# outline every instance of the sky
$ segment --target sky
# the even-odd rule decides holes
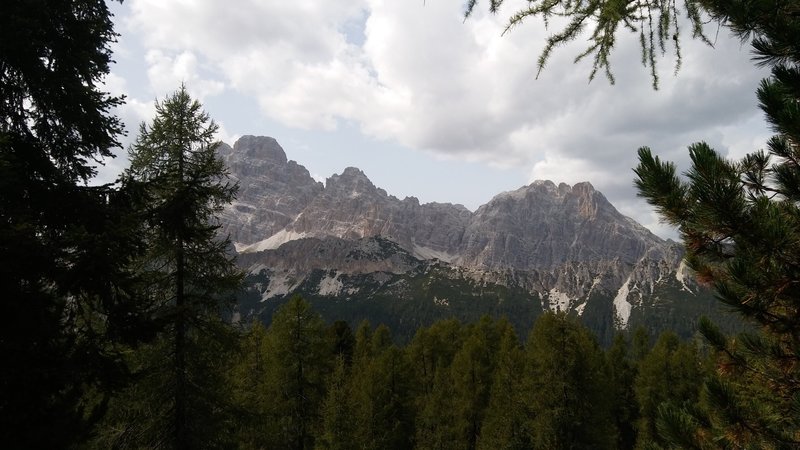
[[[242,134],[273,136],[291,158],[321,181],[351,165],[362,169],[376,186],[399,198],[415,196],[422,202],[458,202],[473,211],[500,192],[513,190],[540,178],[571,184],[588,180],[621,211],[665,238],[677,238],[675,230],[660,222],[650,206],[637,196],[633,184],[637,148],[646,146],[684,171],[688,166],[688,145],[704,140],[725,157],[736,158],[763,147],[771,134],[757,105],[755,89],[768,72],[753,65],[749,47],[713,24],[706,27],[714,48],[685,36],[682,42],[683,64],[675,75],[675,57],[669,52],[659,60],[660,88],[654,92],[648,71],[641,64],[638,35],[622,31],[611,59],[617,82],[612,86],[602,75],[589,83],[590,61],[572,62],[587,47],[584,39],[558,48],[537,79],[536,61],[547,36],[556,30],[533,18],[503,35],[508,17],[525,5],[525,1],[507,0],[496,15],[488,13],[488,1],[480,1],[473,15],[464,21],[464,0],[172,0],[125,0],[123,4],[110,2],[119,39],[113,47],[115,63],[105,81],[105,90],[128,99],[116,112],[129,130],[122,146],[132,143],[141,122],[152,119],[155,104],[183,84],[220,126],[220,139],[232,145]],[[99,181],[112,181],[127,162],[125,150],[99,170]]]

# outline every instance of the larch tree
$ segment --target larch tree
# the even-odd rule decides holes
[[[200,103],[191,98],[184,85],[156,105],[156,115],[150,124],[142,124],[137,139],[129,151],[131,163],[124,176],[125,183],[142,192],[145,198],[140,231],[146,242],[148,251],[135,268],[146,280],[145,295],[149,299],[153,320],[162,326],[161,339],[168,342],[167,384],[158,388],[169,395],[170,425],[165,429],[176,448],[208,447],[214,434],[214,412],[220,409],[208,376],[220,370],[209,351],[221,352],[232,331],[222,321],[223,308],[233,300],[233,293],[239,286],[241,275],[234,265],[229,240],[220,236],[217,215],[234,197],[238,187],[228,179],[226,167],[216,153],[218,142],[215,138],[218,127],[203,110]]]
[[[525,376],[525,360],[523,350],[516,332],[507,320],[503,319],[498,322],[499,339],[497,344],[498,348],[495,357],[495,366],[489,400],[477,446],[481,450],[505,449],[510,450],[520,450],[532,448],[529,419],[532,415],[527,401],[529,397],[525,391],[523,380]]]
[[[529,419],[532,449],[550,449],[554,448],[575,449],[580,448],[607,449],[615,447],[616,431],[611,420],[611,405],[603,353],[588,329],[564,314],[547,312],[538,318],[530,334],[525,350],[527,362],[523,389],[532,415]]]
[[[708,45],[712,45],[704,33],[704,26],[707,22],[705,15],[708,11],[706,0],[684,0],[681,5],[676,1],[641,0],[637,1],[603,0],[552,0],[540,2],[529,0],[527,5],[512,15],[507,23],[504,33],[521,24],[527,19],[538,18],[543,19],[545,27],[549,27],[553,18],[563,18],[564,27],[549,36],[538,58],[538,73],[544,69],[553,51],[560,46],[583,37],[587,38],[589,45],[575,59],[575,63],[587,58],[592,58],[592,67],[589,78],[594,79],[598,72],[603,72],[612,84],[615,80],[611,66],[610,57],[618,40],[620,31],[627,31],[636,35],[640,44],[642,64],[649,69],[654,90],[658,88],[657,59],[671,49],[676,59],[675,73],[679,71],[682,61],[681,44],[683,23],[688,23],[693,38],[700,39]],[[497,13],[505,0],[490,0],[489,9],[490,13]],[[478,0],[467,0],[465,17],[469,17],[477,6]]]
[[[500,332],[493,320],[487,316],[483,316],[478,323],[467,327],[463,344],[454,357],[450,369],[450,377],[453,390],[453,409],[456,419],[457,442],[460,448],[472,450],[476,449],[481,430],[486,414],[495,366],[495,356],[499,351]]]
[[[353,415],[355,408],[354,401],[349,380],[352,376],[345,355],[340,353],[336,356],[332,373],[327,382],[327,391],[320,407],[321,423],[319,437],[314,444],[316,448],[328,450],[346,450],[358,447],[355,438],[355,431],[356,425],[353,420]]]
[[[385,325],[379,325],[371,334],[367,323],[362,323],[356,334],[356,350],[352,368],[351,391],[354,406],[353,419],[356,425],[355,441],[360,449],[401,449],[410,448],[413,438],[414,412],[412,390],[413,373],[407,355],[392,343],[390,331]]]
[[[700,365],[696,346],[690,342],[681,342],[676,334],[666,331],[659,338],[651,351],[640,363],[634,385],[634,390],[639,409],[639,418],[636,424],[637,432],[636,448],[643,449],[665,444],[656,429],[659,408],[670,406],[690,409],[694,407],[698,400],[704,374]]]
[[[319,314],[311,309],[311,305],[299,296],[295,296],[276,311],[262,344],[255,351],[260,352],[256,356],[262,367],[250,377],[249,384],[240,384],[239,388],[251,395],[250,402],[241,405],[259,419],[243,429],[241,434],[249,440],[245,443],[255,448],[280,448],[301,450],[314,448],[316,439],[320,432],[320,411],[325,399],[326,382],[333,367],[333,343]],[[243,355],[252,361],[253,356]]]
[[[634,447],[636,439],[636,423],[638,419],[638,407],[633,386],[638,367],[633,360],[629,343],[623,333],[617,333],[606,353],[607,374],[609,383],[611,407],[611,415],[617,430],[617,437],[616,448],[620,450],[629,450]]]

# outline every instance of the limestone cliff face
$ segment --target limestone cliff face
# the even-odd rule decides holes
[[[222,215],[223,232],[228,233],[239,250],[250,251],[272,249],[292,240],[307,237],[335,236],[346,240],[379,235],[396,241],[411,252],[424,258],[433,257],[448,258],[447,252],[457,249],[472,213],[460,205],[435,203],[421,204],[414,196],[400,200],[375,186],[361,170],[351,167],[327,179],[324,186],[311,178],[307,170],[293,161],[288,161],[282,149],[273,138],[246,136],[238,140],[233,148],[224,144],[219,153],[228,165],[232,178],[241,185],[237,199]]]
[[[663,241],[638,224],[622,215],[597,191],[588,183],[581,183],[571,186],[563,183],[557,186],[549,181],[538,181],[514,191],[500,194],[476,211],[466,230],[459,253],[458,263],[474,266],[492,268],[510,267],[524,270],[554,268],[570,262],[599,262],[617,259],[622,264],[635,264],[649,248],[663,246]]]
[[[327,180],[324,191],[286,228],[294,234],[306,236],[334,236],[347,239],[355,239],[373,236],[383,236],[400,244],[407,250],[424,258],[435,255],[446,258],[446,254],[457,248],[464,230],[472,214],[464,206],[447,204],[422,204],[414,197],[400,200],[375,187],[361,170],[349,167],[340,175],[334,175]]]
[[[227,165],[232,179],[240,184],[236,201],[222,213],[223,233],[231,235],[234,242],[251,242],[260,240],[279,231],[292,222],[303,209],[323,191],[323,185],[313,179],[305,168],[293,161],[288,161],[285,153],[275,139],[267,137],[243,136],[231,147],[225,143],[221,145],[218,152]]]
[[[581,315],[593,299],[606,298],[614,312],[618,326],[625,326],[633,310],[654,301],[666,284],[691,292],[694,286],[680,265],[682,251],[677,243],[662,240],[631,219],[622,215],[590,183],[558,184],[540,180],[511,192],[501,193],[473,213],[460,205],[432,203],[422,204],[415,198],[398,199],[375,186],[361,170],[351,167],[321,183],[314,181],[306,169],[288,158],[273,138],[244,136],[232,148],[224,145],[219,151],[240,186],[239,199],[222,214],[223,231],[230,234],[240,254],[240,263],[253,271],[257,269],[284,270],[295,281],[318,269],[344,273],[365,272],[403,273],[415,269],[421,262],[437,260],[473,279],[520,287],[542,299],[543,308],[574,311]],[[352,259],[354,246],[375,246],[371,237],[379,237],[380,258]]]

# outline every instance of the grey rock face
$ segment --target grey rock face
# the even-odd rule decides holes
[[[362,171],[352,167],[344,170],[342,174],[328,178],[323,192],[311,202],[303,212],[287,229],[299,235],[310,236],[333,236],[349,239],[355,239],[373,236],[383,236],[398,243],[407,250],[424,258],[432,255],[445,254],[456,249],[471,214],[467,209],[460,205],[442,204],[420,204],[416,198],[399,199],[374,186]]]
[[[293,161],[288,161],[285,153],[275,139],[268,137],[242,136],[232,148],[226,144],[221,145],[218,152],[229,169],[231,178],[239,184],[239,190],[236,201],[229,207],[225,209],[221,217],[224,233],[229,234],[235,243],[247,244],[261,240],[279,231],[292,222],[297,216],[323,189],[322,184],[312,179],[307,169]]]
[[[223,146],[219,151],[240,186],[239,199],[222,214],[223,227],[237,245],[242,265],[290,269],[293,279],[316,269],[402,273],[417,264],[412,261],[438,259],[465,270],[476,280],[490,280],[522,287],[542,298],[546,308],[582,312],[591,297],[601,295],[612,300],[619,322],[624,326],[633,309],[668,279],[683,287],[688,280],[680,266],[682,254],[679,244],[666,242],[615,209],[603,195],[586,182],[572,186],[540,180],[511,192],[501,193],[473,213],[460,205],[432,203],[422,204],[412,197],[401,200],[376,187],[360,169],[350,167],[326,180],[325,186],[313,180],[306,169],[288,158],[273,138],[244,136],[233,147]],[[366,242],[373,236],[381,236],[384,250],[396,244],[397,258],[382,257],[380,264],[345,259],[353,241]]]
[[[490,268],[510,267],[525,270],[557,267],[568,262],[592,262],[618,259],[621,263],[635,264],[650,247],[662,245],[663,241],[631,220],[621,215],[605,198],[588,183],[579,183],[571,187],[563,183],[558,186],[549,181],[537,181],[516,191],[500,194],[476,211],[465,234],[458,261],[462,264]]]
[[[240,184],[237,200],[222,213],[223,232],[229,234],[239,250],[252,246],[249,251],[276,248],[286,242],[303,237],[320,237],[331,236],[347,239],[355,239],[372,236],[384,236],[397,242],[409,251],[422,257],[445,257],[457,248],[472,213],[460,205],[433,203],[420,205],[418,200],[412,197],[400,200],[378,188],[357,168],[350,167],[326,180],[325,186],[313,180],[307,170],[293,161],[288,161],[283,150],[273,138],[244,136],[232,147],[223,144],[218,152],[229,167],[232,178]]]

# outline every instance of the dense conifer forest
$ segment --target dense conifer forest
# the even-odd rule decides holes
[[[211,381],[198,398],[217,398],[216,406],[194,421],[205,446],[249,448],[400,449],[420,448],[455,449],[651,448],[663,442],[657,434],[658,410],[666,405],[682,408],[702,408],[701,385],[713,368],[713,354],[695,341],[681,341],[672,332],[651,338],[643,328],[616,337],[611,348],[601,349],[593,335],[574,318],[548,312],[537,320],[528,338],[521,339],[506,319],[485,318],[470,324],[448,319],[419,330],[406,346],[395,345],[387,326],[362,323],[354,331],[344,321],[327,324],[301,297],[295,297],[277,311],[269,329],[257,322],[243,329],[240,342],[223,353],[219,347],[208,347],[202,378]],[[170,422],[161,414],[155,414],[165,403],[163,380],[145,378],[125,390],[112,404],[89,448],[148,448],[161,446],[168,438],[162,424]]]

